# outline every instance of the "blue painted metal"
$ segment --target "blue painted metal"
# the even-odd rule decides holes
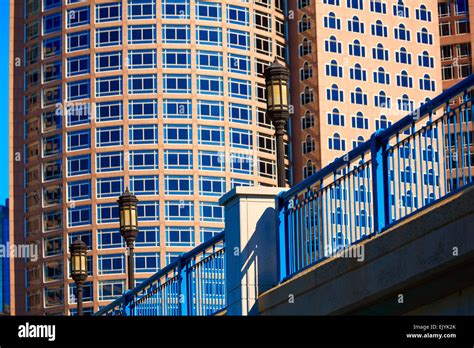
[[[472,149],[473,109],[472,100],[474,84],[474,74],[458,84],[423,105],[386,129],[380,130],[373,134],[370,140],[360,145],[279,196],[279,263],[280,281],[287,279],[304,269],[338,253],[350,246],[383,231],[407,217],[474,182]],[[317,252],[312,251],[315,244]]]
[[[156,316],[203,315],[211,315],[225,308],[226,304],[225,277],[225,233],[221,232],[206,242],[189,251],[143,282],[133,289],[126,292],[120,297],[99,311],[94,315],[118,316],[116,315],[129,316],[147,315]]]

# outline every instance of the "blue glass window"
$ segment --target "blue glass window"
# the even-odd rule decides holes
[[[67,88],[68,100],[73,101],[71,100],[76,100],[88,98],[90,97],[90,80],[83,80],[79,81],[73,82],[68,82],[67,84]]]
[[[87,74],[90,72],[90,57],[91,56],[88,55],[84,56],[78,56],[70,58],[68,58],[67,63],[67,76],[69,77],[78,75]]]
[[[176,125],[164,125],[164,139],[165,143],[170,144],[192,144],[192,129],[190,125]]]
[[[119,171],[123,170],[123,152],[112,152],[110,153],[97,153],[96,158],[97,156],[97,172],[99,173],[104,172]]]
[[[165,150],[164,157],[165,165],[165,169],[192,169],[192,151],[188,150]]]
[[[196,41],[197,39],[197,44],[202,45],[221,45],[222,43],[222,31],[220,27],[204,27],[200,26],[202,27],[197,27],[197,34]]]
[[[123,177],[114,177],[112,178],[101,178],[97,179],[97,197],[100,198],[113,197],[117,197],[121,195],[124,190],[124,181]]]
[[[88,225],[91,224],[92,220],[92,212],[90,204],[85,206],[81,206],[72,208],[68,208],[68,227],[72,227]]]
[[[149,69],[156,68],[156,50],[152,49],[153,50],[130,50],[128,57],[128,69]]]
[[[157,118],[157,100],[129,100],[129,119],[138,119]]]
[[[155,18],[155,11],[156,5],[155,0],[128,0],[128,20],[147,19],[151,19]]]
[[[76,176],[80,175],[89,174],[91,173],[91,160],[90,155],[83,155],[81,156],[70,157],[66,160],[68,160],[67,164],[68,168],[68,176]]]
[[[200,119],[217,120],[223,120],[224,118],[224,111],[223,104],[222,102],[214,101],[210,101],[198,100],[198,118]]]
[[[116,21],[120,21],[122,18],[122,2],[116,2],[114,3],[96,4],[96,22],[99,23]]]
[[[128,84],[129,94],[138,94],[157,93],[157,75],[129,75],[128,80]]]
[[[135,268],[137,273],[151,272],[152,273],[159,271],[160,267],[160,252],[154,252],[152,253],[136,253],[134,257],[135,263]]]
[[[166,227],[166,246],[179,247],[190,247],[194,246],[194,229],[191,227],[172,226],[174,227]]]
[[[203,196],[216,196],[221,197],[226,191],[225,178],[221,177],[201,176],[199,179],[199,194]]]
[[[62,14],[60,13],[56,13],[54,14],[48,15],[44,17],[43,18],[43,35],[45,35],[60,31],[61,29],[61,24]]]
[[[130,185],[131,191],[136,195],[157,195],[159,192],[159,183],[158,176],[130,176]]]
[[[189,18],[189,1],[185,0],[162,0],[162,17],[169,19],[185,19]]]
[[[245,50],[249,50],[250,48],[250,38],[249,33],[237,30],[232,29],[228,29],[227,35],[228,45],[229,47],[234,48]]]
[[[122,51],[112,52],[96,53],[96,72],[101,72],[118,70],[122,70]]]
[[[222,53],[220,52],[204,51],[197,51],[197,68],[199,69],[216,70],[222,70]]]
[[[199,151],[198,156],[199,154],[199,169],[201,170],[224,171],[225,161],[224,154],[220,152],[208,151]]]
[[[190,50],[173,50],[163,49],[163,68],[190,68],[190,59],[191,55]]]
[[[110,127],[98,128],[96,131],[96,147],[118,146],[123,144],[123,130],[122,126],[113,126],[115,127]]]
[[[123,119],[123,114],[122,110],[123,108],[122,101],[116,101],[112,102],[96,103],[96,121],[99,122],[114,121]]]
[[[230,5],[228,6],[227,7],[227,19],[228,23],[229,23],[248,26],[249,24],[249,12],[247,8],[238,6]]]
[[[177,176],[173,176],[167,175],[169,176],[165,176],[165,195],[189,195],[193,194],[194,190],[193,185],[193,176],[183,176],[185,175]]]
[[[105,204],[97,204],[97,223],[102,224],[119,222],[119,209],[117,204],[113,203],[109,203]]]
[[[164,24],[162,31],[163,43],[189,43],[190,37],[190,27],[187,25],[170,25]]]
[[[76,27],[89,24],[90,19],[89,12],[89,7],[83,7],[79,8],[75,8],[70,10],[67,10],[68,28]]]
[[[86,200],[91,198],[91,184],[90,180],[82,180],[84,181],[79,181],[69,182],[68,185],[68,201],[71,201]]]
[[[219,21],[221,18],[221,4],[217,3],[210,2],[198,0],[196,4],[196,13],[197,19],[202,20]]]
[[[62,42],[61,37],[54,37],[52,38],[43,40],[43,58],[47,58],[62,54],[61,53],[61,49],[62,45],[61,44]],[[69,38],[69,34],[68,34],[68,40]]]
[[[110,77],[96,78],[96,97],[108,96],[117,95],[122,95],[122,76],[112,76]]]
[[[130,151],[130,170],[154,170],[158,169],[158,150],[136,150],[134,151]]]
[[[222,95],[223,85],[222,77],[218,76],[206,76],[198,75],[197,78],[197,90],[198,94],[215,95]]]
[[[100,255],[98,257],[98,275],[109,274],[120,274],[125,273],[125,255],[122,253],[118,254],[114,254]]]
[[[165,219],[171,221],[193,221],[194,217],[194,201],[186,201],[182,200],[180,201],[165,201]]]
[[[159,220],[159,202],[157,201],[140,201],[137,208],[138,217],[138,221],[155,221]]]
[[[158,144],[158,127],[155,123],[155,125],[131,125],[129,128],[129,138],[130,144],[136,145],[137,144]]]
[[[250,75],[250,58],[248,57],[235,54],[229,54],[228,63],[228,68],[231,72],[243,74]]]
[[[72,132],[68,132],[67,135],[67,149],[68,151],[72,151],[91,148],[90,147],[90,129],[85,129],[87,130],[83,130]]]
[[[191,75],[165,74],[163,77],[163,93],[191,93]]]
[[[215,126],[203,126],[199,125],[198,128],[198,135],[199,139],[198,144],[209,145],[224,146],[224,128]]]
[[[156,25],[131,25],[128,29],[128,44],[138,45],[139,44],[149,44],[156,43]]]
[[[88,49],[90,46],[90,38],[89,31],[83,31],[81,32],[68,33],[67,36],[67,44],[68,52],[74,52],[79,50]]]
[[[96,29],[96,47],[104,47],[116,45],[122,45],[122,27],[107,27],[105,28],[100,28]]]

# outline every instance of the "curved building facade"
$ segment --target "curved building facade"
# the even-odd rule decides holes
[[[259,185],[272,186],[276,184],[275,151],[272,128],[265,116],[265,91],[263,70],[276,57],[285,60],[285,38],[283,1],[263,0],[125,0],[121,1],[27,0],[15,2],[11,9],[12,98],[10,106],[11,188],[11,242],[38,245],[38,260],[11,259],[12,314],[75,314],[74,284],[69,277],[68,244],[79,236],[89,247],[89,277],[85,285],[84,311],[94,312],[122,293],[126,285],[126,258],[123,240],[119,234],[117,197],[128,187],[139,197],[140,232],[136,245],[135,268],[138,283],[170,262],[181,253],[206,240],[223,229],[223,211],[216,201],[222,194],[238,185]]]

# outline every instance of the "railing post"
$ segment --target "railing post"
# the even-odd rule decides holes
[[[130,300],[131,296],[130,294],[130,290],[128,290],[124,293],[123,298],[123,316],[130,316],[132,315],[130,305]]]
[[[190,301],[190,297],[188,293],[188,279],[187,275],[188,271],[187,264],[183,264],[183,260],[181,255],[178,260],[178,268],[179,290],[178,300],[179,304],[179,312],[180,316],[188,316],[188,301]]]
[[[388,141],[379,137],[379,132],[375,132],[371,137],[371,149],[372,171],[372,185],[373,207],[374,233],[380,233],[389,224],[390,208],[390,203],[391,199],[389,189],[390,180],[388,166],[388,155],[387,151],[388,145]]]
[[[288,232],[287,224],[287,220],[285,214],[286,209],[284,201],[281,197],[281,194],[279,194],[276,199],[277,199],[277,209],[278,211],[276,215],[277,221],[276,225],[278,230],[278,244],[277,263],[279,266],[279,280],[280,282],[288,276],[288,243],[287,230]]]

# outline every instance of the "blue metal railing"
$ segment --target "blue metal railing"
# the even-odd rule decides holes
[[[99,311],[94,315],[119,316],[173,316],[190,315],[195,316],[212,315],[226,308],[225,265],[225,233],[222,232],[182,256],[133,289],[126,292],[120,297]]]
[[[306,268],[334,255],[363,240],[379,233],[417,211],[426,207],[473,182],[473,165],[474,161],[473,142],[474,131],[473,122],[472,89],[474,85],[474,74],[423,105],[388,128],[374,133],[370,139],[279,196],[279,263],[280,281],[284,280]]]

